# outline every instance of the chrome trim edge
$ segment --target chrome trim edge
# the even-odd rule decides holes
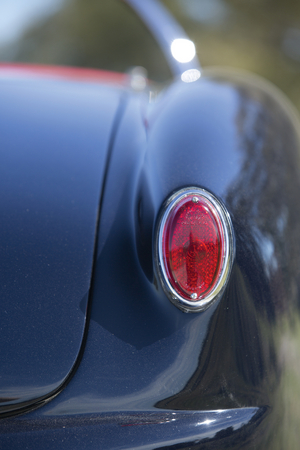
[[[184,312],[198,312],[203,311],[215,302],[223,293],[228,282],[235,255],[235,243],[233,226],[230,215],[223,203],[212,194],[203,188],[193,187],[188,187],[180,190],[169,197],[164,204],[158,223],[156,234],[155,247],[155,262],[158,275],[165,293],[171,302],[177,307]],[[174,290],[169,281],[167,275],[163,259],[162,244],[162,239],[164,227],[168,216],[173,207],[182,199],[189,195],[193,194],[203,196],[206,200],[210,201],[217,211],[223,228],[225,249],[224,254],[222,268],[219,278],[215,287],[207,296],[198,301],[191,301],[187,300],[181,296]]]

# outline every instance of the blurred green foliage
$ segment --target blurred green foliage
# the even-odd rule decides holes
[[[300,111],[300,0],[164,0],[163,2],[183,26],[196,45],[200,61],[204,67],[217,65],[241,68],[258,74],[270,80],[286,93]],[[150,78],[157,81],[163,81],[170,78],[170,73],[163,56],[149,32],[130,10],[127,5],[119,0],[66,0],[59,12],[43,21],[36,24],[8,51],[4,52],[1,59],[47,64],[70,65],[99,68],[123,72],[133,66],[140,65],[146,67]]]
[[[31,28],[15,46],[13,60],[46,64],[69,65],[83,67],[90,67],[123,72],[134,66],[140,65],[149,68],[155,79],[165,79],[171,77],[167,65],[153,38],[143,24],[122,1],[115,0],[68,0],[60,11],[53,16]]]
[[[254,72],[270,80],[286,93],[300,110],[300,0],[211,0],[164,0],[164,4],[168,7],[195,42],[200,60],[204,67],[218,65],[236,67]],[[129,67],[139,65],[146,67],[150,78],[157,81],[170,79],[170,73],[161,52],[149,32],[124,3],[118,0],[67,0],[59,12],[34,26],[15,44],[10,52],[6,52],[6,59],[47,64],[70,65],[99,68],[125,72]]]
[[[205,24],[183,17],[182,23],[195,43],[203,66],[218,65],[236,67],[250,71],[267,78],[287,94],[300,111],[300,2],[296,0],[281,1],[277,0],[228,0],[223,2],[226,6],[227,14],[223,21]],[[180,4],[184,5],[184,0],[180,0]],[[198,3],[200,9],[201,0]],[[173,4],[169,0],[167,4]]]

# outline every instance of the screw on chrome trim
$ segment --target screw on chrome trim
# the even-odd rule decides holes
[[[191,297],[193,299],[197,299],[197,295],[198,294],[195,293],[191,294],[190,298]]]
[[[198,203],[199,201],[200,200],[196,197],[193,197],[192,200],[194,203]]]

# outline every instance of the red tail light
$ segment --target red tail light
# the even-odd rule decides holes
[[[199,311],[204,309],[216,299],[223,291],[231,268],[234,251],[233,244],[233,235],[230,217],[222,204],[213,196],[203,189],[195,188],[187,188],[174,195],[170,198],[164,211],[159,226],[157,244],[157,257],[159,274],[165,290],[171,301],[184,311]]]

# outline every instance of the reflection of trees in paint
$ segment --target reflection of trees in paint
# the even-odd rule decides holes
[[[281,372],[279,360],[280,349],[273,336],[280,328],[281,319],[289,316],[290,310],[295,312],[298,306],[298,296],[300,257],[300,229],[298,225],[300,214],[298,196],[300,190],[299,139],[291,118],[276,101],[259,89],[240,86],[238,91],[239,105],[236,121],[239,142],[238,147],[243,161],[241,173],[228,190],[226,204],[232,216],[236,239],[236,260],[228,287],[211,321],[199,359],[198,367],[182,391],[169,398],[157,403],[157,407],[175,409],[213,409],[251,406],[272,405]]]

